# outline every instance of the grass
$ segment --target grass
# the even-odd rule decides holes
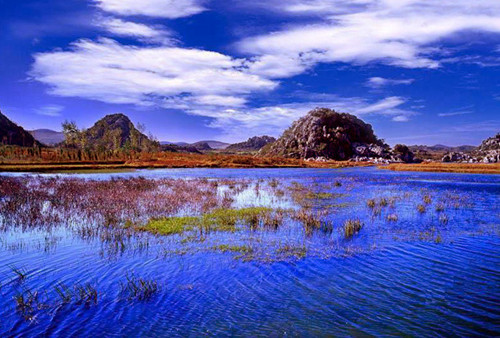
[[[301,259],[306,257],[307,253],[307,249],[304,245],[300,246],[285,245],[279,247],[276,252],[278,255],[283,256],[286,258],[290,258]]]
[[[199,221],[199,217],[170,217],[166,218],[152,219],[145,225],[144,230],[148,231],[155,234],[163,235],[167,235],[182,234],[187,228],[192,229]]]
[[[23,282],[27,279],[28,275],[28,273],[25,268],[19,268],[12,266],[10,268],[12,272],[16,275],[16,280],[19,282]]]
[[[199,230],[206,233],[215,231],[230,232],[236,231],[237,225],[247,226],[251,229],[256,229],[261,225],[268,225],[273,227],[277,227],[282,223],[283,218],[276,214],[273,218],[271,214],[273,210],[268,208],[260,207],[251,207],[240,209],[217,209],[200,216],[188,217],[171,217],[152,219],[144,226],[138,229],[161,235],[167,235],[181,234],[186,231]]]
[[[425,205],[421,204],[420,203],[417,207],[418,212],[420,213],[424,213],[426,212],[426,208]]]
[[[133,275],[127,275],[126,280],[128,281],[124,284],[122,284],[122,291],[128,294],[130,299],[136,299],[141,301],[145,301],[150,299],[159,292],[159,287],[157,282],[152,280],[147,280],[137,277]]]
[[[254,251],[252,247],[248,245],[232,245],[222,244],[224,245],[219,245],[214,247],[214,250],[219,251],[224,253],[228,252],[235,253],[239,253],[246,254],[251,253]]]
[[[398,220],[398,216],[395,214],[391,214],[387,215],[387,221],[392,222],[397,222]]]
[[[351,238],[360,231],[363,227],[363,226],[362,222],[358,219],[356,220],[349,220],[345,221],[343,228],[344,232],[344,237],[347,238]]]
[[[156,168],[282,168],[305,167],[338,168],[361,166],[366,166],[371,164],[343,161],[314,162],[297,159],[274,157],[263,157],[244,155],[223,154],[219,153],[197,154],[164,152],[144,153],[138,153],[132,156],[99,160],[69,160],[58,156],[57,149],[48,149],[42,149],[41,156],[1,158],[0,171],[33,172],[75,171],[86,170],[110,170]]]

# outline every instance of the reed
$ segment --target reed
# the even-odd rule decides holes
[[[158,282],[152,280],[148,280],[131,275],[127,274],[126,278],[127,282],[124,284],[122,284],[122,292],[127,293],[130,299],[136,299],[141,301],[145,301],[150,299],[159,292],[159,287]]]
[[[343,226],[344,233],[344,237],[348,239],[351,238],[360,231],[363,227],[363,223],[358,219],[354,220],[346,220]]]

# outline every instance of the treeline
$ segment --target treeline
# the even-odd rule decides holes
[[[122,162],[142,160],[150,160],[158,157],[158,152],[153,152],[139,151],[124,149],[112,150],[84,149],[61,147],[52,148],[42,147],[23,147],[7,145],[2,145],[0,148],[0,163],[45,163],[49,162],[56,163],[77,163],[116,162]]]
[[[131,125],[127,126],[127,130],[119,129],[113,129],[106,126],[105,121],[99,121],[94,127],[88,130],[84,129],[80,130],[74,122],[64,122],[62,126],[65,139],[63,147],[81,150],[78,154],[84,158],[91,157],[114,156],[118,153],[121,156],[135,152],[155,152],[159,150],[160,146],[159,142],[153,139],[153,136],[147,137],[142,132]],[[140,128],[145,128],[139,125]]]

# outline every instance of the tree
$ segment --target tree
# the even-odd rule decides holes
[[[68,146],[76,146],[78,141],[79,141],[80,132],[75,122],[71,121],[71,122],[66,120],[66,121],[62,123],[62,127],[65,138],[65,144]]]

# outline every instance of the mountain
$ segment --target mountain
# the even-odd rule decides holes
[[[268,156],[279,156],[308,159],[320,158],[338,160],[346,160],[355,155],[356,146],[373,144],[381,147],[384,143],[377,139],[374,133],[371,125],[367,124],[353,115],[345,113],[341,113],[325,108],[318,108],[311,111],[305,116],[296,121],[278,140],[261,149],[260,154]]]
[[[127,116],[123,114],[111,114],[113,115],[108,115],[96,122],[94,126],[82,132],[83,133],[82,138],[85,145],[84,147],[88,147],[100,150],[107,150],[125,148],[140,150],[150,150],[155,148],[157,144],[149,139],[148,137],[135,128],[135,126]]]
[[[223,149],[224,149],[230,145],[231,144],[223,142],[212,140],[202,140],[204,141],[199,141],[195,143],[191,144],[192,145],[196,147],[198,146],[196,145],[202,145],[206,143],[212,149],[218,150]]]
[[[276,141],[277,140],[273,137],[267,136],[254,136],[256,137],[249,138],[247,141],[230,145],[224,149],[227,151],[257,151],[259,150],[268,144]]]
[[[438,144],[433,146],[421,145],[414,145],[408,146],[411,151],[415,153],[415,156],[421,159],[425,159],[440,160],[446,153],[453,152],[470,152],[476,149],[476,147],[468,145],[456,146],[455,147]]]
[[[28,132],[10,120],[4,115],[0,111],[0,142],[5,145],[14,145],[26,147],[40,146],[41,144]]]
[[[52,146],[60,143],[64,141],[65,139],[64,133],[48,129],[39,129],[35,130],[28,131],[35,139],[43,144]]]

